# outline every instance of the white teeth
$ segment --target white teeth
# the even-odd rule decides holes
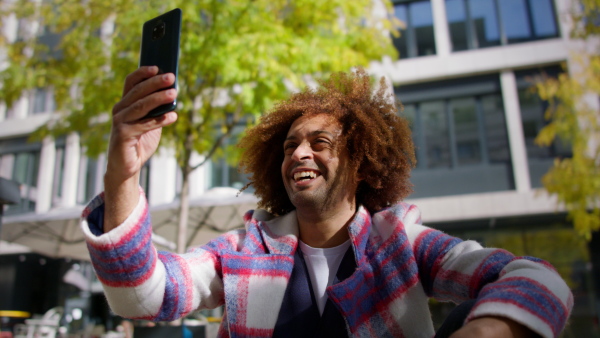
[[[294,174],[294,180],[297,181],[301,179],[312,179],[317,177],[317,175],[315,172],[311,171],[304,171],[302,172],[298,172]]]

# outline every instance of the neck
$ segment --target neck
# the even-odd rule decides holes
[[[333,211],[327,212],[315,212],[311,210],[297,210],[296,214],[299,226],[300,238],[304,243],[312,247],[319,248],[328,248],[340,245],[350,238],[347,228],[355,213],[357,207],[353,204],[351,205],[345,205]]]

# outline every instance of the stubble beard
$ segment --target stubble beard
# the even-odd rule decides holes
[[[324,191],[296,191],[288,195],[292,203],[296,208],[296,209],[321,211],[325,204],[327,193]]]
[[[303,210],[311,210],[320,213],[326,212],[328,210],[335,204],[339,194],[338,194],[342,187],[338,184],[334,184],[333,186],[327,185],[312,191],[305,191],[301,190],[290,193],[288,190],[288,196],[291,202],[295,207],[296,209]]]

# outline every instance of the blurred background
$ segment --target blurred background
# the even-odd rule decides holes
[[[412,174],[414,192],[407,201],[421,208],[423,223],[462,238],[550,261],[571,287],[576,305],[563,337],[599,337],[600,273],[600,172],[599,128],[600,114],[600,69],[599,50],[600,0],[533,0],[301,1],[234,1],[0,0],[0,212],[0,301],[1,337],[112,337],[181,335],[188,337],[214,336],[222,310],[201,311],[175,326],[125,321],[110,312],[92,268],[78,222],[84,205],[103,190],[106,142],[110,128],[110,109],[120,98],[124,76],[137,68],[142,23],[177,6],[183,9],[183,19],[179,79],[178,124],[165,129],[160,151],[145,165],[140,182],[149,200],[154,226],[153,242],[161,249],[182,252],[241,225],[241,215],[257,205],[251,189],[237,193],[248,181],[235,167],[239,150],[234,146],[239,136],[277,101],[331,73],[362,66],[377,79],[384,77],[411,123],[418,162]],[[431,301],[434,323],[438,326],[454,305]]]

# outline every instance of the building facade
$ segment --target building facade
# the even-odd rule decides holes
[[[393,41],[400,54],[400,60],[385,59],[371,64],[370,73],[387,78],[404,107],[403,114],[411,121],[418,162],[412,176],[415,191],[408,201],[419,206],[424,223],[464,238],[476,239],[490,246],[500,246],[518,254],[537,256],[549,260],[569,282],[576,296],[574,316],[566,336],[592,336],[600,334],[594,324],[597,313],[590,258],[585,242],[574,234],[565,214],[542,188],[541,178],[551,166],[555,157],[570,157],[569,147],[557,142],[549,148],[538,147],[534,142],[535,136],[546,123],[544,116],[546,105],[530,90],[532,79],[539,75],[554,76],[569,69],[573,55],[582,43],[570,38],[569,14],[576,4],[574,0],[427,0],[407,1],[395,0],[393,13],[403,24],[400,36]],[[25,96],[13,107],[0,107],[0,176],[21,182],[22,202],[5,208],[5,224],[14,216],[29,213],[43,214],[59,209],[80,206],[102,190],[105,158],[87,159],[76,134],[59,139],[47,139],[37,143],[27,143],[27,136],[50,118],[54,108],[52,91],[39,89]],[[166,150],[153,157],[144,172],[141,184],[146,190],[151,207],[177,200],[180,178],[173,154]],[[193,172],[191,179],[191,198],[197,197],[214,187],[227,186],[239,188],[246,182],[235,169],[217,159]],[[3,28],[8,36],[18,34],[18,21]],[[433,311],[442,316],[448,309],[438,304],[432,304]]]

